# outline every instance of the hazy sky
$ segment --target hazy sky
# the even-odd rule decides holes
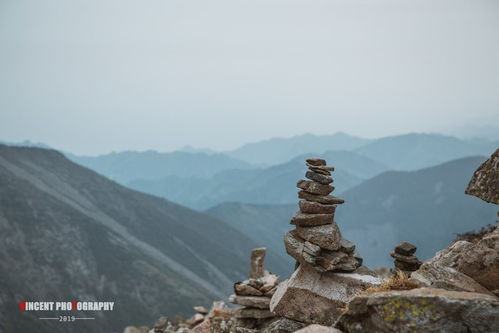
[[[170,0],[43,0],[0,0],[0,140],[15,141],[31,139],[71,152],[90,154],[129,149],[173,150],[187,144],[218,149],[230,149],[246,142],[277,136],[290,136],[303,133],[328,134],[339,130],[368,138],[414,131],[451,131],[464,125],[499,125],[499,1],[495,0],[300,0],[224,0]]]

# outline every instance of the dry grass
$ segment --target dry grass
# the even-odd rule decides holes
[[[363,296],[371,294],[377,292],[391,291],[398,290],[410,290],[419,287],[418,283],[412,280],[410,280],[408,276],[404,273],[398,270],[397,273],[387,280],[378,286],[373,286],[357,294],[357,296]]]

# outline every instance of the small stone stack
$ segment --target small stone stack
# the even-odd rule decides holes
[[[394,250],[390,255],[395,259],[394,264],[395,268],[409,275],[414,271],[418,270],[422,263],[414,254],[418,248],[416,246],[410,243],[406,242],[402,242],[396,246]]]
[[[337,205],[345,201],[329,194],[335,189],[330,185],[333,181],[331,173],[335,168],[326,166],[326,160],[316,158],[305,160],[309,169],[304,176],[310,180],[299,180],[297,186],[300,190],[298,194],[300,211],[293,216],[291,223],[297,227],[285,235],[285,245],[287,253],[300,263],[310,265],[320,272],[333,271],[352,272],[362,264],[362,259],[355,252],[355,245],[342,237],[339,229],[334,220],[334,215]]]
[[[245,326],[255,326],[258,320],[263,319],[270,318],[274,316],[269,310],[270,300],[277,288],[279,276],[270,273],[264,269],[264,260],[266,249],[264,248],[252,249],[251,258],[251,269],[249,275],[249,279],[244,281],[235,283],[234,288],[235,294],[230,296],[230,302],[243,306],[234,310],[234,317],[240,321]]]

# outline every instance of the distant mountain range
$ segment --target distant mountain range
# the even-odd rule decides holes
[[[149,323],[160,315],[173,317],[177,314],[186,315],[192,312],[191,307],[196,304],[207,305],[214,299],[220,299],[229,294],[232,283],[246,277],[249,269],[249,250],[259,245],[229,225],[212,217],[183,207],[156,197],[130,190],[70,161],[58,152],[51,150],[0,145],[0,311],[2,315],[0,331],[35,331],[66,332],[68,327],[54,321],[41,321],[36,318],[38,314],[18,311],[17,302],[35,300],[51,301],[64,300],[115,301],[116,305],[113,313],[88,313],[100,320],[86,321],[73,327],[75,332],[103,332],[120,331],[129,323]],[[289,265],[270,251],[266,259],[268,267],[280,274],[289,271]]]
[[[127,183],[129,187],[145,192],[160,196],[189,207],[202,210],[226,202],[239,202],[261,204],[283,204],[296,202],[296,185],[297,177],[303,176],[307,168],[303,161],[311,155],[305,155],[297,157],[286,163],[262,169],[228,170],[220,173],[210,178],[200,178],[192,177],[188,179],[182,179],[178,177],[171,177],[155,180],[137,180]],[[360,183],[364,180],[387,170],[386,166],[353,152],[343,151],[332,151],[324,154],[314,154],[314,156],[324,158],[336,166],[338,170],[335,174],[337,180],[333,185],[337,187],[339,193]]]
[[[372,140],[360,138],[341,133],[331,135],[315,136],[310,134],[288,138],[276,138],[246,145],[236,150],[224,153],[215,153],[186,146],[185,151],[162,153],[153,151],[139,152],[122,152],[93,157],[85,157],[68,155],[73,161],[90,168],[122,184],[147,193],[153,194],[195,209],[202,210],[226,202],[239,202],[259,204],[284,204],[293,202],[295,192],[293,188],[296,178],[303,174],[304,168],[303,159],[312,156],[323,156],[333,165],[337,167],[337,192],[341,193],[386,170],[415,170],[432,166],[463,157],[481,155],[487,155],[497,147],[499,143],[483,140],[464,140],[453,137],[434,134],[408,134]]]
[[[336,219],[345,237],[355,243],[366,264],[371,267],[385,266],[392,267],[393,262],[389,254],[399,241],[410,241],[418,246],[417,254],[422,260],[433,256],[435,252],[447,246],[457,233],[473,230],[495,222],[497,208],[478,199],[464,194],[464,190],[474,171],[486,158],[482,157],[470,157],[449,162],[433,167],[417,171],[388,171],[362,183],[343,193],[342,197],[347,201],[344,205],[340,205],[336,211]],[[209,214],[219,218],[241,230],[254,240],[281,254],[282,258],[286,258],[283,242],[284,232],[290,228],[289,221],[292,215],[298,208],[296,204],[282,205],[262,205],[235,203],[224,203],[205,211]]]

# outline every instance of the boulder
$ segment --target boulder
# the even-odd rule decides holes
[[[427,287],[439,288],[449,290],[475,292],[493,295],[490,291],[468,276],[452,268],[428,263],[424,263],[419,269],[411,274],[411,279]]]
[[[313,324],[297,331],[295,332],[298,333],[342,333],[341,331],[335,328],[331,327],[314,324]]]
[[[321,184],[327,185],[333,182],[333,178],[329,176],[318,173],[311,171],[307,171],[305,175],[305,177],[309,179],[317,182]]]
[[[297,183],[297,187],[305,191],[313,194],[322,195],[327,195],[333,191],[334,187],[330,185],[326,185],[322,184],[312,181],[303,180],[299,180]]]
[[[231,303],[237,304],[250,307],[264,309],[268,309],[269,307],[270,302],[270,298],[262,296],[243,296],[231,295],[229,299]]]
[[[325,225],[309,227],[297,227],[296,230],[297,235],[303,239],[308,241],[324,249],[331,250],[338,250],[340,247],[341,234],[339,228],[335,223]]]
[[[299,203],[300,212],[304,213],[313,214],[334,214],[336,207],[335,205],[327,205],[309,201],[304,200],[300,200]]]
[[[476,243],[472,243],[465,241],[458,241],[448,248],[437,253],[438,254],[428,262],[444,266],[451,267],[462,273],[467,275],[489,290],[494,291],[499,289],[499,232],[497,227],[493,232],[487,234],[480,240]]]
[[[488,160],[485,161],[475,172],[465,192],[466,194],[473,195],[487,202],[499,204],[499,149],[497,149]]]
[[[331,205],[334,204],[343,204],[345,200],[330,195],[326,196],[316,195],[309,193],[305,191],[302,190],[298,192],[298,196],[300,199],[304,199],[309,201],[316,202],[323,204]]]
[[[298,212],[297,211],[292,218],[290,223],[299,226],[308,227],[312,226],[316,226],[328,224],[333,224],[333,214],[309,214]]]
[[[339,318],[335,326],[345,332],[450,332],[454,333],[499,332],[499,300],[495,297],[483,294],[428,288],[419,288],[405,291],[389,291],[357,296],[349,303],[347,311]]]
[[[279,285],[276,292],[272,298],[270,304],[271,311],[283,317],[307,323],[314,323],[326,325],[332,325],[341,313],[340,308],[345,306],[348,301],[358,292],[372,286],[381,284],[381,279],[367,275],[325,272],[326,273],[320,273],[307,265],[300,265],[290,278]]]

